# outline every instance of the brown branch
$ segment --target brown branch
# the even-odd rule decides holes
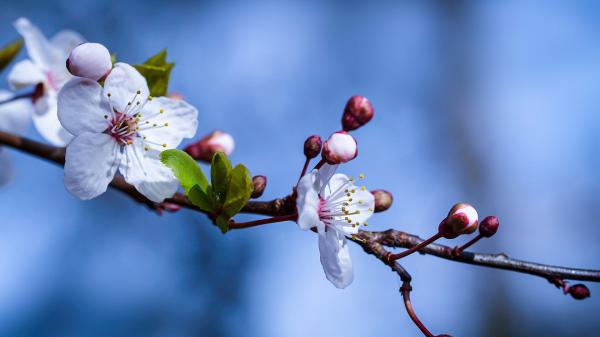
[[[438,244],[431,244],[419,250],[421,253],[463,263],[500,269],[529,274],[549,279],[561,279],[582,280],[600,282],[600,270],[580,269],[547,265],[513,259],[504,254],[484,254],[468,252],[462,252],[459,256],[454,256],[450,247]],[[420,244],[423,240],[417,236],[391,229],[383,232],[360,231],[353,241],[361,245],[366,252],[374,255],[381,260],[385,251],[382,246],[386,246],[394,248],[405,248],[409,249]],[[65,148],[54,147],[5,132],[0,132],[0,145],[5,145],[21,151],[55,163],[64,165]],[[289,194],[288,196],[270,201],[249,201],[241,212],[274,216],[290,215],[296,212],[293,197]],[[110,186],[126,194],[136,201],[155,210],[161,206],[149,200],[141,194],[132,186],[126,183],[122,177],[115,177]],[[184,195],[178,193],[166,201],[195,211],[202,212],[189,201]],[[410,280],[410,276],[400,265],[395,263],[391,267],[400,276],[403,281]]]

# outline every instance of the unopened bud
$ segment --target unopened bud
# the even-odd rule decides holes
[[[223,152],[228,155],[233,152],[235,145],[233,137],[226,133],[217,130],[204,137],[197,142],[188,146],[184,149],[190,156],[196,160],[200,160],[210,162],[214,153],[219,152]]]
[[[479,226],[479,232],[482,237],[484,237],[488,238],[494,235],[497,231],[499,227],[499,220],[497,217],[493,216],[487,216],[487,217],[483,219]]]
[[[368,99],[362,96],[352,96],[348,101],[345,107],[344,112],[342,118],[342,122],[343,130],[348,131],[355,130],[367,123],[371,120],[374,114],[374,110],[371,104]]]
[[[353,159],[357,156],[358,152],[357,144],[355,139],[345,131],[338,131],[331,135],[327,141],[326,140],[323,146],[322,155],[326,162],[333,165],[336,164],[345,163]]]
[[[83,43],[72,50],[66,62],[66,67],[72,75],[91,79],[95,81],[99,80],[107,75],[112,68],[112,63],[110,54],[106,47],[98,43]]]
[[[251,198],[259,198],[263,193],[267,185],[267,178],[266,176],[258,175],[259,176],[254,176],[252,180],[253,187],[253,191],[251,195]]]
[[[393,197],[391,193],[387,191],[383,190],[374,190],[369,192],[374,196],[375,204],[375,209],[374,207],[375,212],[381,212],[386,210],[390,208],[393,202]]]
[[[321,138],[317,135],[313,135],[309,137],[308,137],[304,143],[304,153],[308,160],[316,157],[321,151],[322,146],[322,142]]]
[[[588,288],[583,284],[576,284],[572,286],[570,286],[568,291],[571,296],[575,299],[578,300],[582,300],[588,298],[591,294]]]
[[[473,233],[477,229],[478,221],[478,215],[476,210],[471,205],[462,203],[458,203],[453,206],[445,219],[440,224],[438,230],[445,238],[450,239],[456,238],[460,235]]]

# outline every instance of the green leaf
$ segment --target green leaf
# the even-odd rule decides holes
[[[2,71],[5,67],[9,65],[13,59],[17,56],[21,49],[23,45],[23,39],[19,39],[3,47],[0,51],[0,71]]]
[[[217,225],[220,229],[223,234],[227,232],[229,229],[229,217],[228,217],[225,215],[219,215],[216,219],[216,223]]]
[[[219,205],[223,205],[225,201],[231,175],[231,171],[232,169],[231,164],[225,153],[218,152],[213,155],[211,166],[211,180],[212,188],[216,196]]]
[[[167,64],[166,59],[167,55],[167,51],[168,50],[164,49],[160,51],[160,52],[153,56],[147,59],[144,63],[146,65],[158,66],[162,66]]]
[[[116,53],[112,53],[111,56],[111,62],[113,66],[117,63],[117,55]]]
[[[202,170],[193,158],[183,151],[175,149],[172,149],[161,152],[160,157],[163,164],[170,168],[175,176],[180,182],[187,195],[193,187],[197,185],[203,192],[207,189],[208,182]]]
[[[189,190],[188,197],[191,202],[202,210],[206,212],[214,212],[214,201],[199,185],[195,185]]]
[[[232,217],[240,211],[248,201],[253,191],[252,178],[247,168],[243,164],[239,164],[231,171],[231,177],[226,195],[226,199],[223,208],[223,212],[230,217]]]
[[[168,85],[171,71],[175,64],[166,62],[167,52],[165,48],[162,51],[146,60],[143,64],[133,66],[145,77],[152,96],[165,96],[168,91]]]

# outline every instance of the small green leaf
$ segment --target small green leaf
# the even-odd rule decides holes
[[[230,179],[231,179],[231,171],[232,169],[231,164],[225,153],[218,152],[213,155],[211,166],[211,181],[212,187],[217,199],[219,205],[223,205],[225,201]]]
[[[23,39],[19,39],[3,47],[0,51],[0,71],[2,71],[5,67],[9,65],[13,59],[17,56],[21,49],[23,45]]]
[[[113,66],[117,63],[117,55],[116,53],[112,53],[111,56],[111,62]]]
[[[189,190],[188,197],[191,202],[202,210],[206,212],[214,212],[214,202],[202,189],[199,185],[195,185]]]
[[[175,149],[161,151],[160,157],[163,164],[170,168],[175,176],[180,182],[187,195],[196,184],[203,192],[207,189],[208,182],[202,170],[193,158],[183,151]]]
[[[229,229],[229,217],[228,217],[225,215],[219,215],[216,219],[216,223],[217,225],[220,229],[223,234],[227,232]]]
[[[162,51],[146,60],[143,64],[133,66],[145,77],[152,96],[165,96],[168,91],[168,85],[171,71],[174,66],[174,63],[167,63],[166,59],[167,55],[166,49],[163,49]]]
[[[158,66],[162,66],[167,64],[166,59],[167,55],[167,51],[168,50],[164,49],[160,51],[160,52],[153,56],[147,59],[144,63],[146,65]]]
[[[230,217],[232,217],[238,213],[247,203],[253,191],[252,178],[247,168],[243,164],[239,164],[231,171],[231,177],[226,196],[223,208],[224,213]]]

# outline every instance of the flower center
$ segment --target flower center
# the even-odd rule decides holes
[[[137,119],[133,117],[123,113],[115,112],[109,122],[109,126],[107,130],[108,134],[114,138],[117,143],[124,145],[128,145],[132,144],[137,131],[139,129],[137,126]],[[104,116],[107,118],[109,116]]]
[[[318,210],[319,219],[328,227],[332,226],[336,223],[347,226],[357,227],[361,225],[368,226],[367,222],[360,222],[357,218],[361,213],[360,208],[364,208],[364,201],[356,197],[357,189],[366,190],[366,186],[358,187],[354,185],[354,179],[351,178],[325,198],[321,197]],[[367,213],[372,213],[373,209],[369,208]],[[364,177],[361,173],[360,178]],[[366,218],[360,217],[364,220]]]

